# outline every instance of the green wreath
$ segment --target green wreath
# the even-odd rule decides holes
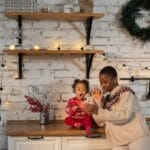
[[[148,41],[150,41],[150,25],[149,26],[145,28],[146,27],[140,27],[138,23],[136,23],[136,19],[143,17],[141,16],[143,15],[139,13],[139,12],[141,8],[147,10],[145,11],[149,11],[150,9],[150,0],[133,0],[129,1],[125,6],[123,6],[121,15],[121,19],[120,19],[122,24],[129,32],[132,36],[134,36],[139,39],[145,42]],[[150,24],[150,20],[150,18],[148,23]],[[150,14],[149,15],[150,17]]]

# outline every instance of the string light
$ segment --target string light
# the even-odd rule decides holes
[[[16,73],[13,75],[13,79],[18,79],[18,73]]]
[[[9,109],[11,104],[9,100],[6,100],[5,103],[5,109]]]
[[[81,49],[81,45],[78,44],[74,46],[75,49],[80,50]]]
[[[58,51],[61,50],[60,44],[56,43],[54,45],[54,49],[57,49]]]
[[[122,64],[123,69],[130,70],[131,70],[131,67],[126,65],[127,64]]]
[[[12,45],[9,45],[9,49],[11,50],[15,50],[15,48],[16,48],[14,44],[10,44]]]
[[[40,46],[36,44],[35,46],[34,44],[34,50],[37,50],[37,52],[40,48]]]
[[[5,66],[6,65],[2,62],[4,61],[3,58],[3,52],[1,56],[2,56],[1,62],[2,60],[1,67],[2,67],[1,72],[1,82],[0,85],[1,83],[0,88],[1,93],[4,93],[4,90],[2,85],[3,73],[3,69]]]
[[[103,54],[101,54],[99,59],[101,60],[99,61],[104,61],[106,58],[106,54],[104,52]]]
[[[130,65],[122,64],[121,64],[123,68],[130,70],[134,69],[132,68],[139,69],[139,67]],[[141,70],[144,70],[142,69],[146,70],[150,70],[150,68],[147,66],[143,67],[141,67]]]

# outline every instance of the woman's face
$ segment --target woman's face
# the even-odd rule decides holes
[[[75,91],[76,95],[78,98],[79,99],[83,99],[86,94],[87,90],[86,92],[86,88],[85,84],[81,83],[77,83],[75,87]]]
[[[113,88],[114,88],[118,85],[117,78],[118,77],[113,77],[110,75],[105,74],[101,74],[99,77],[99,80],[104,93],[111,92]]]

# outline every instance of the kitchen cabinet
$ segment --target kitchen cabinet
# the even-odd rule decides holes
[[[85,131],[83,130],[78,130],[75,128],[71,128],[64,124],[64,121],[56,121],[47,125],[40,125],[38,120],[8,120],[6,126],[6,134],[8,138],[8,150],[111,150],[111,144],[106,140],[104,128],[99,128],[98,127],[97,132],[102,136],[98,138],[86,138],[85,135]],[[146,118],[147,121],[150,121],[150,119]]]
[[[90,36],[92,25],[93,18],[94,19],[98,19],[103,17],[105,15],[101,13],[64,13],[38,12],[4,12],[4,14],[7,18],[16,19],[18,22],[18,45],[22,45],[22,21],[23,19],[34,20],[55,20],[72,21],[83,21],[85,26],[86,34],[86,44],[89,45],[90,43]],[[50,52],[48,49],[48,52],[44,51],[41,50],[40,52],[34,52],[29,50],[25,52],[24,53],[21,49],[18,53],[18,49],[14,51],[18,54],[18,79],[22,79],[22,63],[23,55],[26,54],[53,54],[51,53],[60,54],[85,54],[86,58],[86,78],[89,78],[90,71],[90,67],[91,69],[94,54],[98,53],[98,51],[89,52],[89,51],[81,51],[67,52],[68,51],[62,52],[62,50],[55,52]],[[8,51],[6,52],[13,54],[13,51],[12,53]],[[100,53],[103,53],[103,51],[100,51]]]
[[[9,135],[8,140],[8,150],[61,150],[61,137],[49,137],[37,136],[21,137],[10,137]]]
[[[40,125],[38,120],[9,120],[8,122],[7,120],[6,130],[6,134],[8,138],[8,150],[108,150],[112,149],[110,143],[106,140],[105,136],[105,132],[104,128],[98,128],[97,131],[101,136],[102,137],[96,138],[86,138],[85,135],[85,130],[78,130],[75,128],[71,128],[64,124],[64,121],[56,121],[47,125]]]
[[[49,137],[33,136],[34,137],[31,136],[27,137],[8,137],[8,150],[78,150],[111,150],[111,146],[109,142],[104,138],[88,138],[81,136],[63,136],[57,137],[53,136]]]
[[[73,137],[73,136],[71,137],[63,137],[62,140],[62,150],[111,150],[111,146],[109,142],[104,138],[89,138],[77,136]]]

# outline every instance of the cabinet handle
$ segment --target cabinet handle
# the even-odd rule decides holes
[[[45,137],[41,136],[28,136],[28,139],[32,140],[36,140],[43,139]]]
[[[91,134],[85,136],[88,138],[101,138],[102,136],[98,133],[94,133],[96,134],[93,134],[89,135]]]

